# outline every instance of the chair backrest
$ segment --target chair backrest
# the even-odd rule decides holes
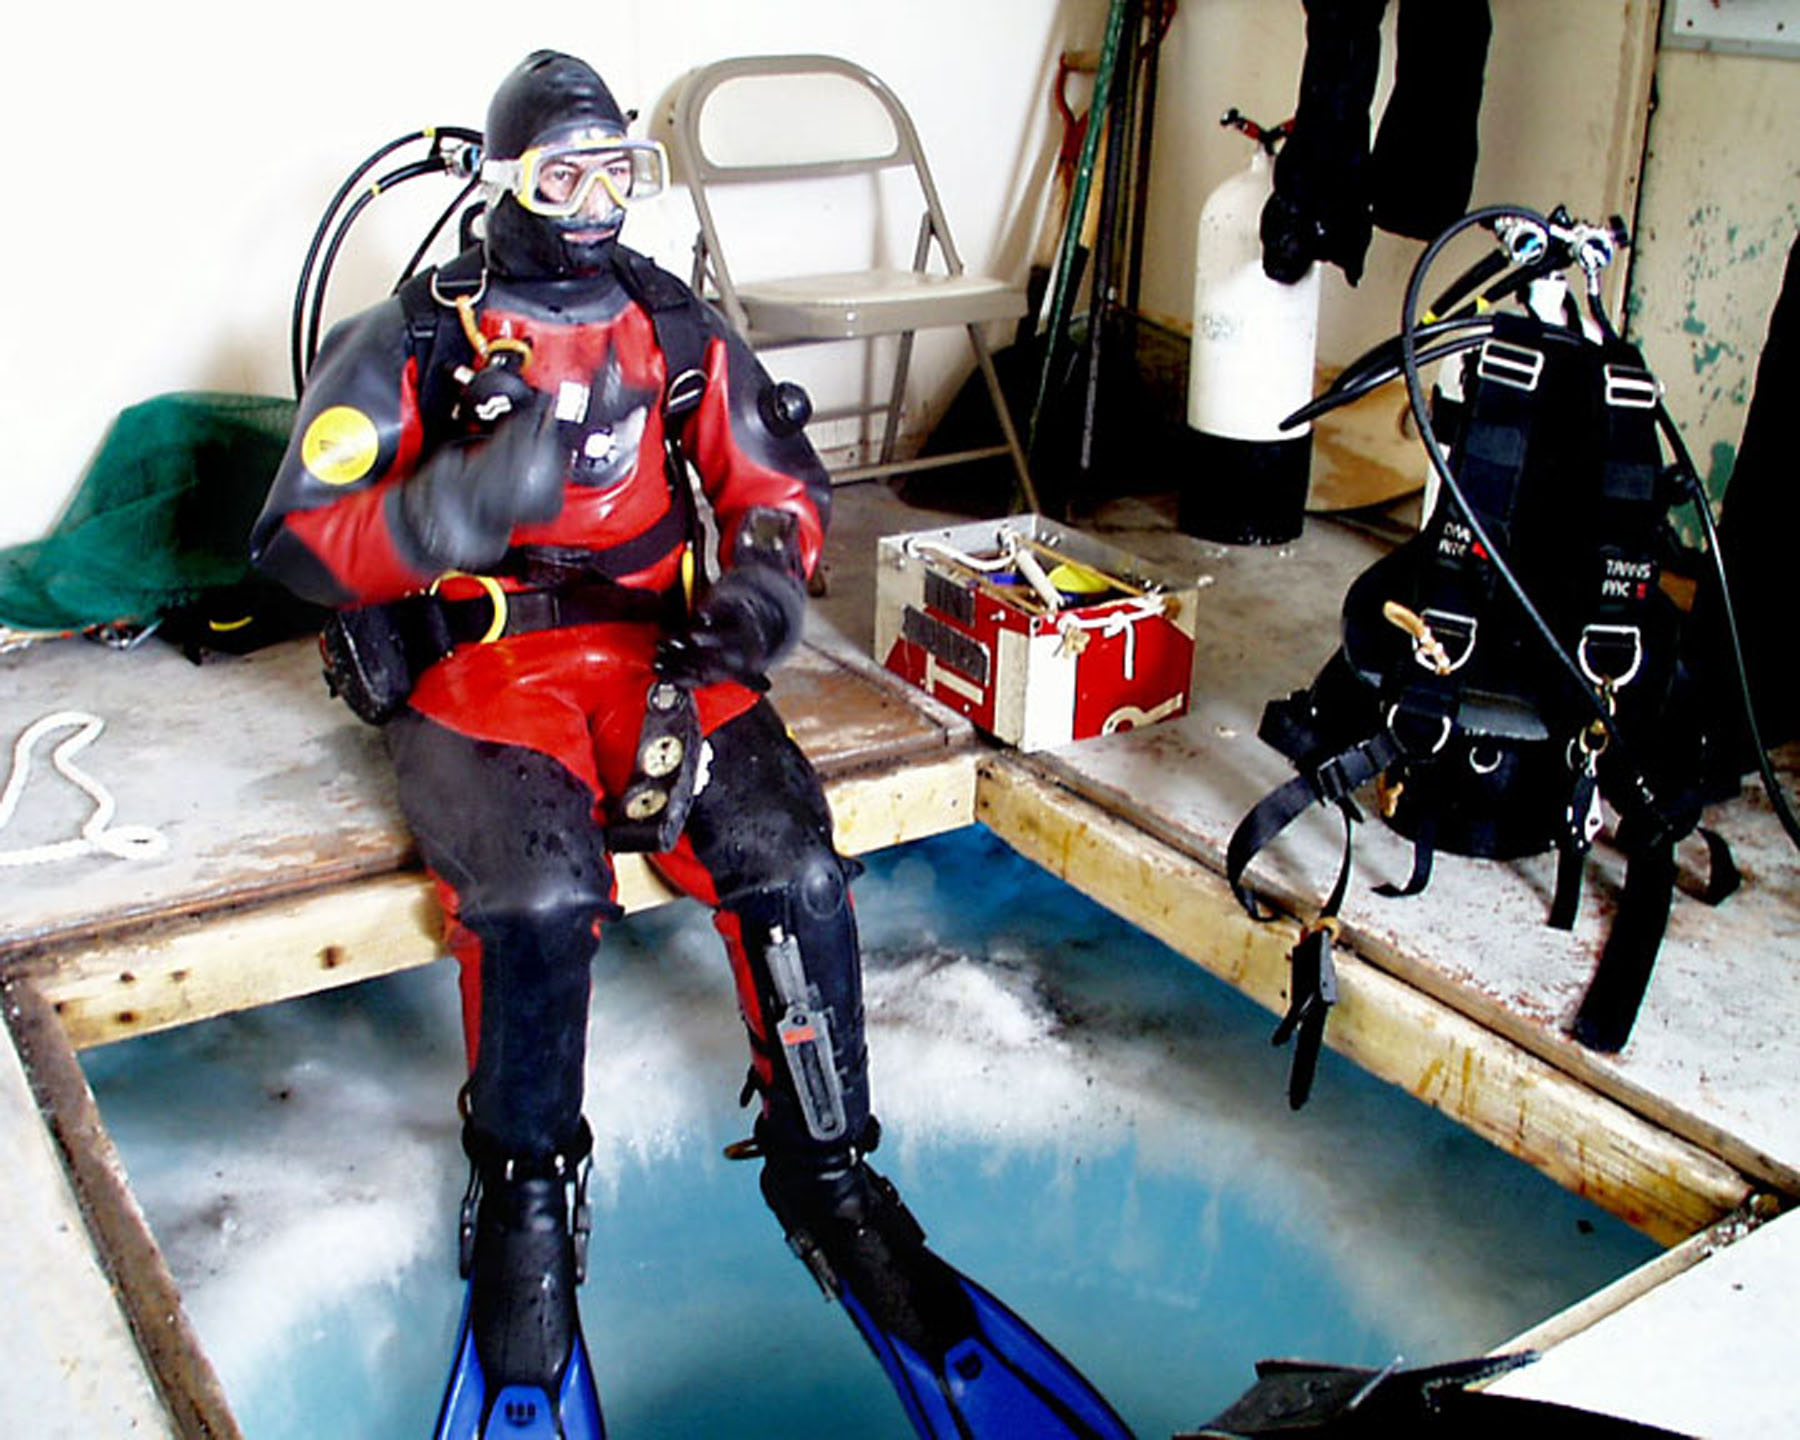
[[[678,176],[687,181],[699,221],[694,280],[697,288],[710,281],[735,324],[744,324],[723,246],[712,190],[720,186],[826,180],[896,170],[912,172],[923,208],[912,268],[925,269],[930,241],[935,240],[949,274],[960,275],[963,269],[914,125],[901,101],[878,77],[853,62],[826,54],[740,56],[701,66],[685,79],[674,102],[673,129]]]

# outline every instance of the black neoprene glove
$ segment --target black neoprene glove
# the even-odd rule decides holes
[[[727,571],[700,599],[685,631],[668,637],[658,649],[656,669],[667,678],[699,685],[734,680],[760,692],[768,688],[767,672],[793,649],[800,637],[805,605],[805,586],[785,568],[752,560]]]
[[[1367,186],[1370,112],[1380,65],[1380,24],[1387,0],[1305,0],[1306,48],[1292,129],[1274,163],[1274,190],[1259,220],[1264,272],[1284,285],[1297,282],[1315,260],[1338,265],[1353,286],[1360,278],[1372,232]]]
[[[443,446],[398,491],[397,513],[392,516],[402,551],[426,570],[456,569],[479,572],[498,562],[506,554],[515,525],[553,521],[561,509],[568,451],[549,403],[516,412],[499,424],[491,435]]]

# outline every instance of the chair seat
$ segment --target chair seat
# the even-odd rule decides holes
[[[900,268],[794,277],[740,284],[737,291],[749,325],[751,342],[802,339],[850,339],[953,325],[1017,319],[1027,312],[1025,288],[984,276],[920,273]]]

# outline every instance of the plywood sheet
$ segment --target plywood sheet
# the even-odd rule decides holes
[[[1556,1346],[1532,1365],[1508,1375],[1489,1387],[1494,1393],[1557,1402],[1716,1440],[1751,1440],[1792,1431],[1797,1411],[1791,1366],[1792,1340],[1800,1325],[1800,1218],[1790,1213],[1723,1248],[1592,1327]]]
[[[154,641],[124,654],[80,640],[67,639],[0,657],[0,740],[8,746],[40,718],[76,710],[104,720],[105,728],[75,761],[117,799],[116,824],[148,825],[167,838],[166,853],[145,861],[92,853],[41,865],[0,868],[0,956],[124,930],[156,920],[270,900],[394,871],[409,862],[410,849],[378,731],[359,722],[325,692],[313,643],[300,640],[240,659],[218,659],[198,666]],[[910,706],[868,672],[804,646],[775,674],[772,697],[802,747],[826,776],[935,751],[970,732]],[[36,846],[76,835],[93,812],[94,801],[51,766],[51,751],[76,731],[71,725],[49,733],[35,751],[32,776],[0,848]]]

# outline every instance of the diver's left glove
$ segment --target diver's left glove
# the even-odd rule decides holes
[[[775,568],[754,564],[727,571],[700,599],[686,629],[664,639],[657,652],[656,670],[666,678],[698,685],[734,681],[759,691],[768,690],[767,673],[797,645],[803,621],[805,590],[799,581]]]
[[[791,514],[760,507],[749,512],[738,527],[732,549],[732,567],[701,595],[685,628],[663,640],[656,655],[656,668],[663,677],[696,685],[733,681],[760,691],[768,689],[767,673],[800,641],[806,597]]]

